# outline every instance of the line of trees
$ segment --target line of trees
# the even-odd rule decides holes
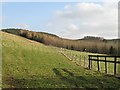
[[[24,37],[29,39],[34,40],[41,43],[48,45],[50,45],[54,46],[68,49],[73,50],[89,52],[95,53],[108,54],[120,55],[119,46],[120,46],[119,43],[120,45],[120,40],[116,39],[117,40],[113,40],[97,39],[99,38],[95,39],[88,39],[90,37],[87,37],[87,39],[82,39],[76,40],[64,39],[57,36],[56,35],[42,32],[36,32],[20,29],[2,29],[2,31],[10,33]]]

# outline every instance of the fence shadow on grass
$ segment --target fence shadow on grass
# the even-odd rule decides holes
[[[86,88],[84,89],[92,88],[96,88],[101,89],[106,88],[120,88],[120,82],[118,86],[119,87],[114,86],[117,85],[117,82],[110,80],[111,77],[116,78],[112,76],[94,76],[89,74],[88,76],[75,76],[74,73],[73,73],[66,69],[63,69],[59,70],[55,68],[53,68],[53,71],[63,82],[70,83],[68,84],[76,88]],[[59,71],[63,70],[66,74],[67,72],[68,76],[61,75],[63,74]]]
[[[100,90],[104,88],[120,88],[120,86],[119,79],[114,78],[116,77],[110,76],[98,76],[92,75],[88,73],[88,75],[84,76],[76,76],[73,71],[72,73],[71,70],[64,68],[60,69],[54,68],[52,70],[55,74],[57,76],[51,77],[45,77],[35,76],[35,75],[31,77],[29,76],[25,78],[23,77],[19,78],[13,77],[12,76],[8,78],[4,78],[3,83],[5,83],[11,87],[9,88],[34,88],[34,90],[38,88],[56,88],[57,85],[57,88],[62,88],[63,86],[61,85],[63,85],[68,88],[82,88],[86,89],[91,88],[99,88]],[[11,90],[15,90],[13,89],[8,89]],[[64,73],[65,75],[62,74]]]

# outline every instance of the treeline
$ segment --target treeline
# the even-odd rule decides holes
[[[83,39],[91,40],[89,39],[96,40],[105,40],[103,39],[105,38],[101,37],[90,36],[85,36]]]
[[[29,39],[34,40],[41,43],[48,45],[50,45],[54,46],[68,49],[73,50],[82,51],[95,53],[108,54],[120,55],[119,46],[120,48],[120,40],[116,39],[117,40],[108,40],[101,38],[103,39],[90,39],[90,37],[86,37],[83,39],[76,40],[64,39],[57,36],[56,35],[42,32],[35,32],[27,30],[19,29],[2,29],[2,31],[10,33],[24,37]]]

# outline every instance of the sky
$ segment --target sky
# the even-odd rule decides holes
[[[29,0],[23,0],[27,2],[15,2],[15,0],[7,0],[1,3],[2,5],[2,15],[0,16],[0,20],[2,20],[2,24],[1,28],[18,28],[32,30],[30,31],[45,32],[52,33],[64,38],[75,39],[79,39],[84,37],[85,36],[99,36],[108,39],[118,38],[118,0],[114,0],[114,2],[111,0],[99,0],[95,2],[95,0],[81,0],[80,2],[71,0],[68,2],[67,2],[63,0],[60,2],[54,2],[54,0],[50,1],[52,2],[47,2],[50,0],[46,0],[46,2],[40,1],[39,2],[36,0],[34,2]]]

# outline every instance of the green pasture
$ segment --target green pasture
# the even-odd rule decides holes
[[[22,37],[10,34],[4,32],[0,32],[2,35],[2,88],[85,88],[83,89],[92,88],[96,88],[100,90],[104,88],[115,88],[119,89],[120,87],[120,81],[117,77],[101,74],[103,73],[96,72],[93,70],[89,70],[82,67],[73,62],[68,59],[63,55],[59,52],[59,50],[54,47],[50,46],[47,46],[37,42],[30,40],[26,39]],[[87,56],[90,53],[83,53],[75,51],[71,52],[77,54],[82,54]]]
[[[85,52],[74,51],[72,50],[62,49],[62,52],[70,58],[72,62],[76,63],[76,64],[81,66],[85,68],[88,68],[89,63],[89,59],[88,55],[103,55],[103,56],[106,54],[100,54]],[[107,73],[113,75],[114,73],[114,63],[108,62],[107,63]],[[100,70],[101,73],[104,73],[105,71],[105,62],[99,62]],[[98,70],[97,63],[96,61],[92,61],[92,70],[97,71]],[[117,64],[117,74],[120,75],[120,64]],[[113,56],[111,59],[111,57],[107,57],[106,60],[109,61],[114,61],[114,60]],[[101,60],[105,60],[105,58],[103,57],[98,58]],[[117,58],[117,61],[120,61],[120,58]],[[97,59],[97,57],[93,57],[93,59]],[[60,49],[59,50],[60,52]]]

